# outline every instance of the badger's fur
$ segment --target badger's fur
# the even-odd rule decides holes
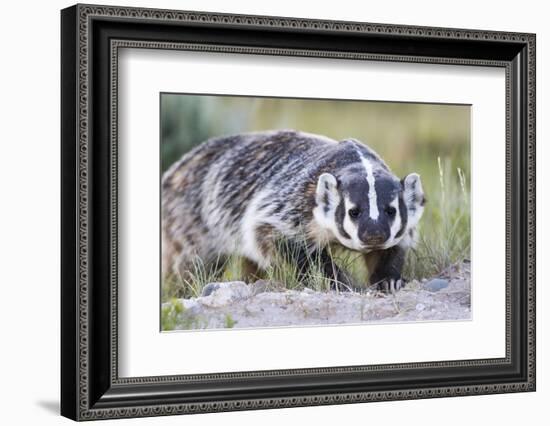
[[[415,243],[417,225],[423,213],[424,195],[419,175],[413,172],[401,180],[394,176],[386,164],[372,149],[352,138],[338,142],[323,136],[287,130],[243,134],[210,139],[187,153],[164,174],[162,181],[162,240],[163,276],[190,273],[198,258],[205,267],[214,268],[230,255],[243,256],[251,269],[264,270],[273,262],[280,238],[296,246],[295,259],[301,271],[309,267],[307,259],[320,258],[324,273],[342,288],[356,288],[346,272],[336,266],[329,255],[328,245],[336,243],[363,254],[369,271],[369,283],[385,291],[396,291],[402,284],[401,273],[407,249]]]

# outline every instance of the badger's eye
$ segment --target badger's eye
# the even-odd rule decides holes
[[[360,214],[361,212],[359,208],[356,207],[349,209],[348,213],[351,218],[357,218]]]
[[[385,213],[390,217],[394,217],[396,213],[396,209],[395,208],[391,206],[387,206],[385,209]]]

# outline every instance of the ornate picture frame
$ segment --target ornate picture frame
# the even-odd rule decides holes
[[[533,391],[535,386],[535,35],[518,33],[254,16],[87,5],[76,5],[61,11],[62,92],[61,147],[62,234],[61,331],[61,414],[75,420],[84,420],[287,407]],[[376,61],[497,67],[506,70],[506,177],[506,236],[506,356],[499,358],[385,364],[142,377],[119,377],[118,336],[118,224],[117,207],[119,203],[117,133],[118,52],[123,48],[177,50]]]

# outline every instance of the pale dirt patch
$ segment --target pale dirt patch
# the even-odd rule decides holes
[[[274,283],[261,281],[248,285],[243,282],[210,283],[203,296],[190,299],[180,299],[176,302],[184,306],[175,318],[175,329],[257,328],[269,327],[324,325],[445,320],[471,320],[471,299],[470,266],[468,261],[449,268],[435,279],[409,282],[406,287],[394,294],[385,294],[370,289],[362,293],[352,292],[316,292],[307,288],[300,291],[279,289]],[[163,303],[164,308],[174,302]]]

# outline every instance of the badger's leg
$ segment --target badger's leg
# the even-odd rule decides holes
[[[398,245],[387,249],[371,252],[364,255],[369,273],[369,284],[373,286],[376,285],[379,290],[386,292],[395,292],[405,285],[401,275],[405,260],[406,249]]]
[[[242,261],[242,279],[248,283],[252,283],[264,277],[264,271],[257,263],[250,259],[245,257]]]
[[[330,286],[332,290],[347,291],[356,290],[358,287],[350,275],[336,264],[326,248],[317,248],[308,250],[306,246],[302,244],[297,244],[291,249],[292,256],[286,260],[296,262],[299,278],[306,286],[311,280],[311,272],[318,268],[323,275],[330,280]]]
[[[325,247],[321,252],[321,256],[320,256],[325,276],[331,280],[331,290],[348,291],[356,291],[360,288],[348,272],[338,266],[328,252]]]

